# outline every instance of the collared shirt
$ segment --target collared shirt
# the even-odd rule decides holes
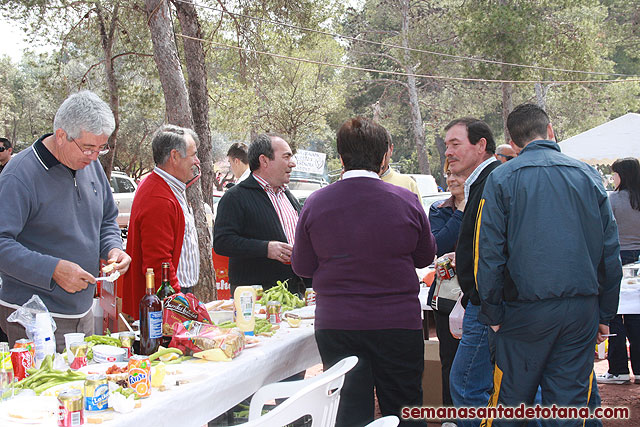
[[[200,260],[197,234],[194,217],[190,207],[187,202],[186,193],[186,185],[184,183],[160,168],[156,167],[153,171],[164,179],[171,189],[183,210],[185,221],[185,226],[182,250],[176,271],[176,275],[179,283],[182,288],[189,288],[197,284],[199,276],[199,266]]]
[[[380,176],[376,173],[371,171],[363,170],[350,170],[343,173],[342,179],[355,178],[360,177],[364,177],[380,179]]]
[[[251,172],[249,168],[247,168],[243,173],[237,180],[236,184],[241,182],[248,178],[250,176]]]
[[[289,244],[294,244],[295,230],[298,219],[298,213],[288,199],[285,193],[286,187],[285,185],[275,188],[271,186],[268,182],[254,172],[253,176],[262,188],[264,189],[273,205],[279,218],[286,237]]]
[[[493,155],[487,159],[478,166],[476,168],[471,174],[464,182],[464,190],[465,200],[469,200],[469,193],[471,185],[472,185],[481,173],[487,166],[493,162],[501,162],[498,160]]]

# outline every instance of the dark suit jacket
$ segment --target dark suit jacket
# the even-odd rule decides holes
[[[292,292],[297,291],[298,278],[293,272],[291,266],[267,258],[268,241],[287,241],[281,222],[267,194],[251,174],[248,178],[226,191],[218,205],[214,228],[213,245],[216,253],[229,257],[229,279],[232,286],[261,284],[265,290],[274,286],[276,281],[290,279],[289,285]],[[285,194],[298,213],[301,207],[296,198],[287,190]]]

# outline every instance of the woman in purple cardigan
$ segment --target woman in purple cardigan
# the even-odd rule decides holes
[[[407,189],[383,182],[378,176],[390,143],[390,135],[383,127],[368,119],[354,118],[344,123],[337,134],[337,149],[344,167],[343,179],[313,193],[306,201],[298,221],[292,259],[293,270],[302,277],[312,277],[316,293],[315,336],[325,369],[348,356],[354,355],[360,358],[357,366],[347,374],[342,391],[336,426],[363,426],[374,419],[374,386],[382,414],[401,416],[401,408],[405,406],[422,406],[422,391],[421,382],[424,363],[419,285],[415,270],[429,265],[434,259],[436,247],[427,216],[417,196]],[[411,425],[427,425],[423,420]]]

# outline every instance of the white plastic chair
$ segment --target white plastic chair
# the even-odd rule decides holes
[[[247,427],[260,426],[266,426],[270,427],[286,425],[306,415],[310,415],[312,419],[312,427],[333,427],[335,424],[340,396],[340,392],[344,382],[345,375],[357,364],[358,360],[357,356],[350,356],[337,363],[328,370],[312,378],[297,381],[273,383],[262,387],[254,395],[251,400],[249,412],[249,421],[241,426]],[[266,402],[280,398],[288,398],[286,400],[264,415],[260,415]]]
[[[398,417],[393,415],[389,415],[391,416],[386,416],[378,419],[366,425],[365,427],[396,427],[398,426],[400,421]]]

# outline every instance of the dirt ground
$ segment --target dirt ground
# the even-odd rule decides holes
[[[634,384],[632,378],[632,383],[623,385],[611,385],[599,384],[598,387],[602,402],[602,407],[625,407],[629,408],[630,414],[629,419],[621,420],[602,420],[604,427],[632,427],[640,426],[640,384]],[[594,358],[594,366],[595,374],[597,375],[606,373],[608,369],[608,363],[606,359],[601,360]],[[307,371],[306,376],[315,376],[322,371],[322,365],[317,365]],[[435,332],[433,319],[430,320],[430,339],[437,339]],[[376,418],[381,416],[376,400]],[[429,423],[428,426],[432,427],[441,426],[438,423]]]
[[[622,385],[604,384],[599,384],[598,387],[602,402],[602,407],[627,407],[630,411],[630,416],[628,420],[603,420],[603,426],[607,427],[640,426],[640,384],[631,383]],[[595,359],[594,369],[597,375],[606,373],[608,369],[608,364],[607,359],[603,360]]]

